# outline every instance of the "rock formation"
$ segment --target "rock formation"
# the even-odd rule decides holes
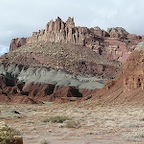
[[[140,104],[141,102],[143,105],[144,95],[144,42],[140,42],[136,47],[136,48],[129,57],[125,64],[121,73],[116,80],[112,81],[107,83],[104,88],[95,93],[94,92],[93,99],[96,99],[99,103],[100,101],[103,102],[108,103],[112,102],[112,103],[116,102],[117,103],[132,102]]]
[[[118,74],[121,67],[120,63],[113,61],[109,61],[86,47],[82,46],[77,46],[72,44],[68,44],[40,42],[36,42],[31,44],[27,44],[16,50],[14,50],[2,56],[0,60],[0,68],[1,80],[0,87],[1,85],[0,94],[0,101],[6,102],[27,103],[39,103],[46,100],[51,101],[58,100],[67,101],[71,101],[85,97],[88,92],[83,89],[88,89],[92,91],[96,89],[102,88],[105,80],[113,78]]]
[[[143,49],[143,43],[138,43],[143,41],[144,37],[128,33],[125,29],[120,27],[110,28],[106,31],[98,27],[91,28],[75,26],[74,19],[69,17],[65,23],[58,17],[55,21],[51,20],[46,26],[46,28],[33,33],[31,37],[25,38],[17,38],[12,40],[10,46],[10,52],[4,55],[0,59],[0,102],[30,103],[42,103],[45,101],[72,101],[82,99],[87,99],[91,98],[106,101],[112,101],[118,98],[122,100],[119,96],[126,94],[128,92],[139,89],[143,92],[144,86],[143,81],[143,53],[137,50]],[[116,80],[107,83],[105,87],[101,89],[106,81],[114,79],[118,76],[125,61],[127,61],[121,74]],[[131,55],[129,59],[129,55]]]
[[[69,43],[77,45],[85,46],[95,51],[101,55],[103,55],[109,59],[113,60],[117,60],[121,62],[125,62],[128,57],[129,53],[135,48],[134,46],[143,39],[142,36],[138,36],[130,34],[124,29],[120,27],[113,28],[109,28],[107,31],[103,30],[98,27],[91,28],[75,26],[74,19],[69,17],[67,21],[63,22],[59,17],[54,21],[52,20],[47,24],[45,29],[41,30],[38,31],[40,32],[34,32],[31,37],[27,38],[21,38],[13,39],[11,42],[10,46],[10,50],[14,50],[25,44],[29,43],[33,43],[38,41],[53,42],[65,43]]]
[[[36,67],[28,67],[20,65],[12,64],[9,63],[8,65],[4,64],[0,64],[0,102],[12,103],[31,104],[36,104],[40,103],[41,104],[45,101],[72,101],[77,100],[88,95],[81,89],[91,89],[92,92],[94,89],[102,87],[103,85],[100,81],[99,83],[96,77],[94,80],[90,79],[87,77],[70,74],[67,73],[59,70],[59,71],[53,69]]]
[[[12,39],[10,46],[10,50],[15,50],[15,49],[20,47],[25,44],[26,44],[26,38],[15,38],[17,39]]]
[[[125,66],[124,72],[123,73],[127,74],[127,77],[124,78],[123,83],[124,87],[124,91],[129,91],[133,90],[138,89],[144,90],[144,42],[142,42],[138,44],[135,51],[132,53],[127,62]]]

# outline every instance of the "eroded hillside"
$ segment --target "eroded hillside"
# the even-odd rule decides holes
[[[97,102],[102,102],[110,103],[110,102],[122,103],[126,102],[142,103],[144,102],[144,61],[144,43],[142,42],[137,45],[135,50],[130,56],[124,66],[122,72],[118,77],[117,79],[106,84],[106,86],[102,89],[95,93],[94,94],[93,98],[96,99]]]
[[[137,44],[143,41],[144,37],[130,34],[124,29],[120,27],[110,28],[106,31],[101,29],[98,27],[90,28],[75,26],[74,19],[69,17],[65,23],[58,17],[55,21],[51,21],[47,24],[45,29],[33,33],[31,37],[25,38],[16,38],[11,41],[10,48],[10,52],[4,55],[0,59],[0,76],[1,80],[0,87],[0,101],[23,103],[41,103],[46,100],[51,101],[58,100],[67,101],[71,101],[83,99],[87,99],[92,97],[102,100],[104,95],[108,95],[108,99],[112,101],[124,93],[124,91],[128,91],[132,89],[137,89],[141,86],[143,90],[143,80],[140,79],[143,77],[143,70],[138,71],[143,67],[143,63],[140,61],[143,57],[142,53],[137,51]],[[115,77],[119,76],[116,81],[108,83],[103,89],[99,91],[107,81],[117,78]],[[121,75],[120,75],[124,62],[126,62]],[[127,59],[131,53],[130,59]],[[135,52],[131,54],[134,50]]]

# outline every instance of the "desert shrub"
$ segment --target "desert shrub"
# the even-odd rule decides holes
[[[135,137],[135,138],[144,139],[144,134],[140,134],[136,136]]]
[[[140,120],[140,121],[144,121],[144,118],[143,118],[141,119]]]
[[[44,140],[39,143],[41,144],[50,144],[48,141]]]
[[[68,120],[67,122],[66,120],[66,124],[65,127],[70,128],[80,128],[81,126],[79,121],[72,120]]]
[[[20,136],[20,132],[18,130],[11,128],[4,123],[6,122],[0,121],[0,144],[14,144],[15,140],[16,140],[15,137],[16,136]]]
[[[70,120],[70,118],[65,116],[53,116],[55,117],[52,116],[50,117],[49,117],[43,120],[43,122],[47,122],[56,123],[62,123],[67,120]]]

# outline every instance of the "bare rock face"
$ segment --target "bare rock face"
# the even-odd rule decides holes
[[[108,30],[107,30],[110,35],[111,38],[122,38],[127,37],[128,33],[129,34],[124,28],[120,27],[115,27],[117,28],[108,28]]]
[[[132,50],[134,50],[135,46],[138,42],[142,41],[143,37],[134,35],[128,33],[124,28],[118,27],[114,28],[110,28],[106,31],[101,29],[98,27],[91,28],[83,27],[79,27],[75,26],[74,18],[69,17],[67,21],[63,22],[59,16],[55,21],[51,20],[46,26],[46,28],[37,32],[33,32],[32,36],[28,38],[21,38],[13,39],[11,42],[10,46],[10,50],[14,50],[28,43],[33,43],[38,41],[53,42],[65,43],[69,43],[77,45],[85,46],[102,55],[108,58],[108,59],[117,60],[121,62],[125,62]]]
[[[10,51],[15,50],[17,48],[21,47],[21,46],[26,44],[26,38],[16,38],[18,39],[13,39],[11,42],[10,47]]]
[[[64,71],[52,69],[44,67],[36,67],[14,64],[6,63],[0,65],[0,102],[8,103],[29,104],[41,104],[45,101],[58,101],[63,102],[79,100],[83,97],[85,97],[90,94],[90,92],[100,88],[103,87],[103,79],[99,79],[96,77],[89,77],[80,75],[76,75],[68,73]]]
[[[93,98],[98,100],[99,101],[107,103],[113,102],[120,103],[128,102],[132,102],[140,104],[143,104],[144,100],[144,59],[144,42],[140,42],[136,47],[136,50],[132,52],[125,64],[121,73],[116,80],[112,81],[107,83],[104,88],[93,94]]]
[[[66,22],[63,21],[58,17],[55,21],[51,20],[44,29],[37,32],[33,32],[32,36],[27,38],[17,38],[12,40],[10,46],[10,53],[4,55],[0,58],[0,62],[2,65],[0,70],[2,75],[0,77],[0,101],[22,103],[40,103],[44,100],[55,101],[53,100],[72,101],[86,96],[86,99],[93,97],[101,100],[107,98],[111,101],[119,99],[123,100],[126,98],[130,99],[126,93],[135,90],[140,89],[142,92],[144,88],[143,71],[143,59],[144,55],[140,52],[143,48],[143,43],[139,44],[140,48],[135,45],[144,40],[144,36],[138,36],[133,34],[129,34],[126,30],[120,27],[110,28],[106,31],[98,27],[91,28],[75,26],[74,18],[69,17]],[[80,90],[86,87],[91,88],[96,84],[97,88],[102,88],[104,80],[114,79],[120,72],[122,64],[127,61],[121,74],[117,80],[107,83],[104,89],[96,91],[93,95],[86,90]],[[54,77],[51,76],[51,71],[47,71],[47,68],[55,71]],[[89,75],[83,81],[81,75]],[[4,68],[3,67],[13,64],[17,66],[15,66]],[[9,76],[14,76],[15,80],[9,78]],[[61,75],[61,70],[67,72]],[[98,77],[98,81],[94,79],[94,77]],[[27,71],[27,67],[30,67],[29,71]],[[71,74],[76,77],[70,77]],[[51,79],[56,81],[52,83]],[[89,81],[86,79],[93,78]],[[135,52],[131,55],[133,51]],[[64,79],[59,79],[61,77]],[[120,98],[121,95],[123,99]],[[130,54],[130,58],[128,58]],[[55,78],[56,77],[58,81]]]
[[[27,104],[34,104],[43,103],[39,101],[34,98],[33,98],[27,95],[29,94],[25,92],[21,89],[23,88],[25,84],[22,82],[16,82],[16,80],[12,80],[11,78],[8,78],[5,76],[0,75],[0,102],[11,103]]]
[[[138,89],[144,90],[144,51],[142,50],[143,46],[137,46],[136,48],[137,50],[132,54],[128,60],[127,64],[125,65],[125,69],[124,73],[126,71],[128,76],[124,78],[123,83],[124,87],[124,91],[129,91],[133,90]]]
[[[42,84],[36,83],[28,83],[28,84],[21,82],[13,82],[13,85],[7,84],[7,81],[11,81],[4,76],[0,76],[1,80],[2,80],[0,86],[1,87],[0,92],[0,102],[12,103],[25,104],[41,104],[43,100],[44,101],[64,101],[62,102],[70,101],[74,101],[86,95],[84,93],[82,94],[77,88],[69,86],[64,86],[62,87],[50,84],[46,84],[40,83]]]
[[[55,98],[55,100],[70,101],[74,101],[78,99],[79,98],[83,97],[82,93],[80,93],[78,89],[74,87],[64,86],[65,87],[58,88],[57,87],[52,95],[53,98]]]

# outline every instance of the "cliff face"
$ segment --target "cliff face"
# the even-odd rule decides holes
[[[0,64],[0,102],[4,102],[9,103],[9,102],[16,103],[23,103],[21,104],[27,103],[29,104],[42,103],[42,101],[73,101],[81,99],[81,98],[86,96],[88,91],[84,90],[82,89],[90,89],[89,91],[94,91],[94,89],[97,89],[103,87],[103,83],[100,82],[102,81],[95,78],[91,78],[84,76],[69,74],[63,71],[51,69],[44,67],[35,67],[29,66],[31,67],[16,64],[12,63],[14,64]]]
[[[10,46],[10,53],[3,55],[0,59],[0,101],[24,103],[41,103],[40,101],[47,100],[52,101],[56,100],[71,101],[84,98],[85,99],[92,97],[100,102],[121,101],[131,101],[136,94],[142,99],[144,84],[143,50],[143,43],[138,43],[144,40],[144,37],[130,34],[124,29],[120,27],[110,28],[106,31],[101,29],[98,27],[93,28],[79,27],[75,26],[74,19],[69,17],[65,23],[58,17],[55,21],[51,21],[47,24],[45,29],[38,32],[34,32],[31,37],[25,38],[17,38],[12,40]],[[105,81],[113,79],[119,75],[123,64],[127,60],[122,71],[120,76],[116,80],[107,83],[103,89],[97,90],[104,86]]]
[[[102,55],[111,60],[117,60],[121,62],[125,62],[129,54],[136,47],[134,47],[138,42],[142,41],[143,37],[130,34],[124,29],[120,27],[113,28],[109,28],[107,31],[103,30],[98,27],[92,28],[83,27],[79,27],[75,26],[74,19],[69,17],[67,21],[63,22],[59,17],[54,21],[52,20],[47,24],[45,29],[41,30],[38,31],[40,32],[34,32],[31,37],[27,38],[17,38],[12,40],[10,45],[10,49],[11,51],[16,49],[21,46],[29,43],[33,43],[38,41],[53,42],[65,43],[69,43],[77,45],[85,46],[91,49],[101,55]]]
[[[142,103],[143,105],[144,101],[144,42],[140,42],[136,47],[136,48],[129,57],[125,64],[121,73],[116,80],[110,82],[106,84],[104,88],[95,93],[94,94],[93,99],[95,99],[98,101],[104,102],[107,103],[113,102],[120,103],[127,102]]]
[[[129,91],[137,89],[144,90],[144,46],[137,45],[139,46],[136,47],[136,51],[133,53],[132,54],[129,58],[125,66],[123,73],[127,75],[124,79],[123,82],[124,87],[124,91]],[[139,43],[142,44],[144,45],[144,43]]]
[[[20,48],[17,49],[1,57],[0,63],[9,63],[7,64],[14,63],[20,65],[31,67],[44,67],[51,68],[57,70],[62,70],[75,75],[87,75],[91,77],[95,76],[104,79],[110,79],[115,77],[119,72],[121,68],[121,64],[119,62],[115,61],[111,61],[98,54],[92,50],[84,46],[81,46],[70,44],[55,43],[51,42],[50,42],[41,41],[37,42],[26,44]]]
[[[0,59],[0,102],[5,102],[28,103],[39,103],[46,100],[51,101],[59,100],[66,101],[72,101],[80,99],[96,89],[102,88],[104,80],[116,76],[120,68],[119,63],[111,61],[112,62],[108,62],[97,54],[83,46],[78,46],[71,44],[65,44],[40,41],[31,44],[27,44],[2,56]]]
[[[32,37],[26,38],[20,38],[12,40],[10,47],[10,50],[12,50],[17,48],[27,43],[32,43],[38,41],[44,40],[45,41],[53,42],[70,43],[78,45],[82,45],[84,46],[86,45],[89,38],[93,40],[96,39],[98,43],[102,40],[98,39],[98,36],[102,37],[103,35],[103,31],[100,29],[93,29],[91,30],[85,27],[76,27],[73,18],[67,18],[69,19],[65,22],[63,22],[59,17],[54,21],[52,20],[47,24],[45,29],[43,30],[39,30],[39,32],[33,32]],[[97,35],[97,38],[94,37],[94,34]]]

